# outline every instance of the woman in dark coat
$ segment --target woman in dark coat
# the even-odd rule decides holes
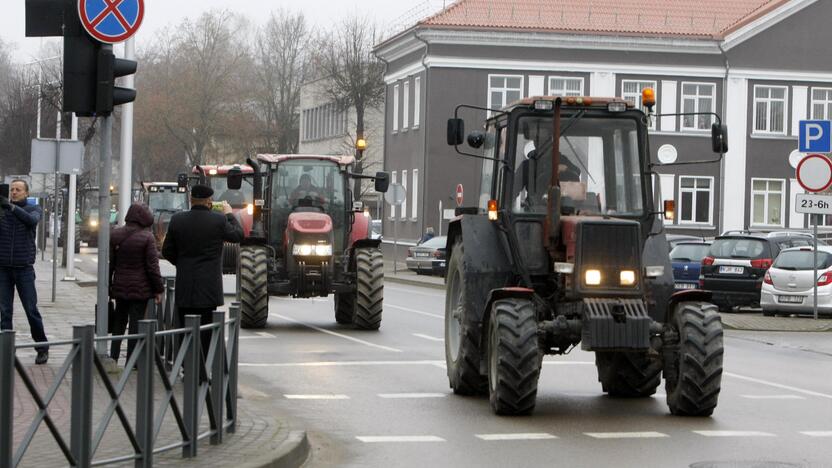
[[[155,298],[157,304],[161,301],[161,295],[164,290],[159,264],[159,255],[154,237],[149,228],[153,223],[153,216],[146,206],[134,203],[129,209],[125,218],[126,225],[112,231],[110,242],[110,270],[111,276],[110,295],[116,302],[115,322],[111,328],[115,335],[123,335],[129,321],[129,334],[138,334],[138,321],[144,319],[149,299]],[[121,340],[112,340],[110,357],[117,361],[120,353]],[[135,340],[129,340],[127,348],[127,360],[129,360],[135,345]]]

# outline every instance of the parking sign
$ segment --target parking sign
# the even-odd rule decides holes
[[[799,151],[805,153],[832,153],[832,121],[816,120],[801,120],[799,123]]]

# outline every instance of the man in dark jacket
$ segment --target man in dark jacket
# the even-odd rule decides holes
[[[37,294],[35,284],[35,272],[33,266],[36,257],[35,236],[37,227],[42,215],[42,209],[36,205],[29,205],[27,201],[29,188],[25,181],[17,179],[12,182],[10,188],[10,199],[0,196],[0,208],[4,215],[0,221],[0,330],[13,330],[13,295],[16,287],[30,326],[32,337],[36,342],[46,342],[47,338],[44,331],[43,321],[37,307]],[[45,364],[48,359],[48,345],[35,348],[37,352],[36,364]]]
[[[209,186],[197,185],[191,189],[191,210],[175,214],[171,219],[162,249],[164,258],[176,266],[176,278],[175,301],[181,325],[184,324],[184,315],[200,315],[202,324],[210,323],[212,319],[211,314],[217,307],[223,305],[222,264],[223,242],[240,243],[243,239],[243,230],[233,215],[231,206],[227,202],[223,202],[223,214],[212,211],[212,201],[213,191]],[[206,334],[203,334],[203,347],[206,348]]]
[[[157,303],[161,303],[161,296],[164,290],[158,259],[159,254],[156,245],[155,237],[149,229],[154,220],[149,208],[141,204],[132,204],[125,217],[125,226],[115,229],[112,233],[110,241],[110,272],[112,279],[110,286],[110,297],[116,301],[115,323],[111,324],[112,333],[117,336],[123,334],[129,323],[129,335],[138,334],[138,321],[144,318],[149,300],[155,297]],[[121,340],[112,340],[110,357],[118,362],[121,346]],[[137,341],[129,339],[127,349],[127,360],[129,361]]]

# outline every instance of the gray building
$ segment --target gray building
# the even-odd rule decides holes
[[[729,126],[729,151],[721,164],[668,167],[658,170],[663,199],[677,200],[677,219],[667,226],[669,232],[712,235],[728,229],[755,228],[770,230],[807,227],[805,216],[795,212],[795,195],[802,192],[788,158],[797,150],[798,121],[805,118],[832,119],[832,64],[827,47],[832,38],[828,22],[832,15],[832,1],[804,0],[702,0],[695,2],[660,0],[597,2],[510,0],[462,0],[378,45],[374,52],[386,62],[385,167],[396,181],[409,187],[405,207],[385,214],[385,230],[396,218],[402,238],[416,240],[427,226],[447,228],[446,209],[454,207],[455,187],[464,185],[465,205],[475,205],[480,167],[477,160],[460,156],[445,144],[446,122],[460,103],[497,109],[519,98],[538,95],[621,96],[639,104],[642,87],[655,87],[658,113],[716,111]],[[655,119],[650,135],[652,158],[682,161],[710,158],[710,118],[664,117]],[[469,125],[486,114],[465,116]]]

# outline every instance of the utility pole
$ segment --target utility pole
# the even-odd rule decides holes
[[[121,165],[120,163],[121,176],[119,198],[119,224],[123,226],[126,214],[132,202],[132,160],[133,138],[133,102],[122,105],[122,115],[120,145]],[[128,60],[135,60],[135,35],[125,42],[125,47],[124,58]],[[123,83],[126,88],[134,88],[134,75],[130,74],[123,77]]]

